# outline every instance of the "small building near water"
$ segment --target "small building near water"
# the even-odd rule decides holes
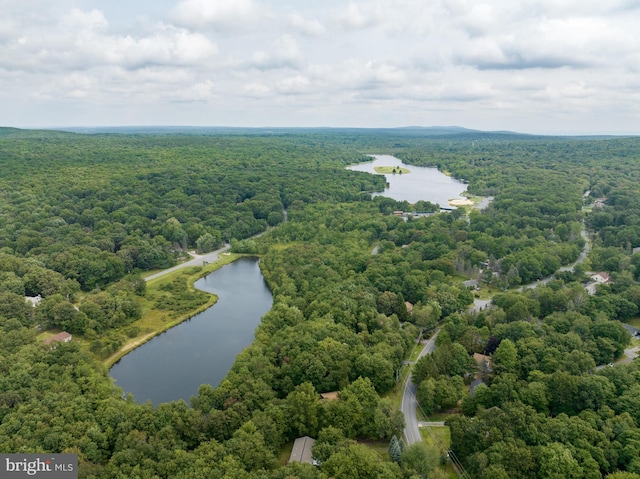
[[[73,336],[69,333],[65,331],[59,333],[44,340],[44,344],[46,345],[50,345],[53,349],[57,343],[67,342],[71,341],[72,337]]]
[[[312,456],[312,448],[316,441],[312,438],[308,436],[303,436],[295,439],[292,451],[288,462],[298,462],[312,464],[317,465]]]

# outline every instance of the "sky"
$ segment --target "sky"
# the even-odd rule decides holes
[[[386,127],[454,125],[483,130],[505,130],[542,134],[640,134],[640,0],[367,0],[350,1],[327,0],[0,0],[0,126],[37,127],[175,125],[198,126],[287,127]]]

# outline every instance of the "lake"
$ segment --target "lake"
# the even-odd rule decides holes
[[[386,180],[389,186],[384,192],[373,193],[373,196],[384,196],[400,201],[407,201],[413,205],[420,200],[429,201],[433,203],[437,203],[442,207],[446,208],[450,207],[449,200],[454,199],[465,199],[460,195],[466,190],[467,186],[464,182],[444,174],[434,167],[422,167],[405,164],[399,159],[389,155],[370,155],[376,159],[370,162],[349,166],[347,169],[377,174],[374,169],[377,166],[400,166],[411,171],[406,174],[385,174]]]
[[[125,356],[109,371],[117,385],[127,393],[132,393],[136,402],[141,403],[150,400],[155,405],[160,403],[183,399],[189,403],[190,397],[196,394],[201,383],[217,386],[229,371],[239,353],[253,342],[255,329],[260,323],[262,316],[272,308],[272,296],[259,269],[257,258],[243,257],[221,268],[195,283],[196,287],[205,291],[215,293],[218,297],[217,303],[205,311],[154,338]]]

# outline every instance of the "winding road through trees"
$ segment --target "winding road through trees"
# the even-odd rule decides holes
[[[401,408],[405,418],[405,427],[404,434],[408,446],[421,441],[421,438],[417,416],[417,410],[416,387],[412,381],[412,373],[409,371],[404,387]],[[425,344],[417,359],[434,351],[436,346],[435,341],[439,331],[436,332]]]
[[[194,257],[190,260],[172,267],[150,275],[144,278],[147,281],[163,276],[179,269],[195,266],[202,266],[203,262],[210,263],[218,260],[220,254],[225,252],[231,247],[228,243],[223,248],[201,255],[192,254]]]
[[[412,376],[410,371],[406,380],[404,386],[401,408],[405,418],[405,428],[404,433],[406,441],[408,445],[421,441],[421,437],[419,427],[419,422],[417,418],[417,411],[416,386],[411,382]],[[573,264],[563,267],[558,271],[569,271],[585,260],[590,250],[590,246],[586,229],[584,223],[580,234],[586,241],[585,245],[577,260]],[[426,354],[432,353],[435,349],[435,340],[438,334],[438,330],[425,344],[421,352],[418,357],[418,359]],[[492,303],[490,299],[483,300],[475,299],[473,304],[469,309],[470,312],[478,312]],[[517,289],[522,291],[529,289],[545,284],[552,280],[553,275]]]

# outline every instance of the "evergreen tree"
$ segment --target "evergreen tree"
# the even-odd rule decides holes
[[[399,464],[401,460],[402,450],[398,438],[394,435],[391,439],[389,449],[389,455],[394,462]]]

